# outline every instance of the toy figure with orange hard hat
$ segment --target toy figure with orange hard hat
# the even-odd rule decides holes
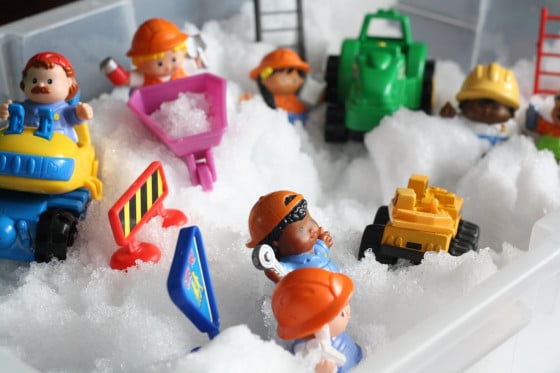
[[[0,109],[0,118],[4,120],[11,119],[6,134],[20,134],[23,130],[24,126],[37,127],[36,135],[49,139],[53,131],[62,133],[69,137],[76,143],[77,135],[73,127],[93,117],[93,109],[89,104],[78,102],[79,94],[79,87],[75,77],[75,71],[69,60],[64,56],[58,53],[50,51],[46,51],[37,54],[29,59],[23,71],[20,87],[28,98],[22,102],[16,103],[9,100],[4,103]]]
[[[328,231],[323,230],[310,215],[307,209],[307,202],[301,194],[285,190],[279,190],[260,197],[251,210],[249,217],[249,229],[251,238],[246,246],[254,249],[253,257],[259,257],[259,251],[267,247],[272,248],[274,258],[267,259],[280,261],[281,268],[276,271],[272,271],[265,267],[265,274],[276,283],[282,274],[303,267],[316,267],[338,272],[340,268],[330,259],[330,248],[332,244],[332,237]]]
[[[477,65],[469,74],[464,81],[461,89],[456,96],[463,117],[467,119],[469,125],[477,134],[481,138],[488,140],[492,146],[507,139],[512,135],[518,132],[517,124],[514,119],[515,112],[519,107],[519,87],[513,72],[496,63],[485,65]],[[456,111],[448,101],[440,110],[440,116],[450,118],[456,116]]]
[[[529,130],[541,135],[537,142],[537,148],[541,150],[546,149],[552,151],[556,159],[560,161],[560,90],[554,98],[554,105],[550,112],[550,121],[541,116],[537,107],[533,104],[529,104],[526,113],[526,122],[525,127]]]
[[[139,26],[133,37],[131,48],[127,51],[127,56],[131,58],[136,70],[128,71],[121,66],[112,58],[108,57],[100,63],[100,67],[114,85],[119,86],[141,87],[186,77],[187,75],[184,69],[184,61],[186,56],[195,57],[199,67],[204,66],[203,50],[205,46],[200,37],[192,38],[194,44],[187,46],[188,34],[184,33],[174,24],[166,19],[158,18],[153,18],[147,20]]]
[[[277,333],[280,338],[287,340],[295,340],[292,349],[295,354],[306,356],[318,350],[321,358],[315,367],[315,373],[330,372],[345,373],[355,367],[362,359],[362,349],[345,331],[350,319],[350,307],[349,303],[354,291],[353,281],[347,275],[318,268],[302,268],[290,272],[278,282],[272,296],[272,310],[277,322]]]
[[[279,48],[264,56],[259,65],[250,72],[251,79],[256,80],[260,92],[268,106],[272,108],[277,108],[282,109],[288,113],[288,118],[291,123],[298,121],[305,123],[309,108],[315,105],[320,101],[325,85],[324,81],[308,76],[310,69],[309,64],[302,60],[297,53],[290,49],[286,48]]]

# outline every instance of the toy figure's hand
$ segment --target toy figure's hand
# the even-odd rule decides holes
[[[315,367],[315,373],[333,373],[337,371],[337,366],[335,362],[331,360],[322,360],[322,361],[318,363]]]
[[[0,119],[5,120],[6,120],[9,118],[9,114],[8,107],[12,102],[12,100],[7,100],[7,101],[3,103],[1,108],[0,109]]]
[[[530,130],[535,130],[538,120],[539,116],[539,112],[537,107],[532,104],[529,104],[526,110],[526,116],[525,127]]]
[[[318,238],[325,242],[326,245],[330,248],[332,247],[333,243],[333,241],[329,231],[324,231],[322,227],[320,227],[319,230]]]
[[[450,102],[447,102],[441,109],[439,113],[440,116],[444,118],[451,118],[455,117],[456,113],[456,111],[453,107]]]
[[[249,100],[253,98],[253,94],[250,92],[246,92],[242,94],[241,94],[238,99],[239,103]]]
[[[83,121],[92,119],[93,117],[93,110],[91,106],[89,104],[81,102],[77,104],[76,109],[76,114],[79,120]]]

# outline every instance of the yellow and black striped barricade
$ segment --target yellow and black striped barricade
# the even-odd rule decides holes
[[[168,194],[168,188],[161,162],[154,161],[147,168],[118,200],[109,211],[108,216],[115,240],[120,247],[112,256],[110,262],[111,268],[123,270],[136,265],[136,260],[158,262],[161,255],[160,249],[151,243],[143,242],[137,243],[135,239],[136,234],[145,223],[155,216],[161,216],[163,220],[162,226],[167,227],[177,225],[184,225],[188,219],[182,211],[173,209],[165,209],[162,202]]]

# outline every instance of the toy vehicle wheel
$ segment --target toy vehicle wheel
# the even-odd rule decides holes
[[[390,220],[388,207],[387,205],[383,205],[378,209],[374,219],[373,224],[386,225],[389,221]]]
[[[391,265],[396,263],[398,259],[393,257],[381,254],[379,251],[381,247],[381,243],[385,227],[384,225],[371,224],[373,225],[367,225],[364,231],[360,245],[359,252],[359,259],[362,259],[365,255],[366,251],[371,248],[374,254],[377,261],[383,264],[387,264]]]
[[[435,60],[427,60],[426,63],[424,73],[422,91],[421,104],[420,109],[426,113],[431,116],[434,102],[434,84]]]
[[[51,209],[41,214],[37,228],[35,247],[35,258],[37,262],[47,262],[54,258],[61,260],[66,260],[67,252],[68,247],[73,245],[75,236],[77,232],[77,218],[69,212],[57,209]]]
[[[469,251],[478,251],[478,241],[480,232],[479,227],[475,224],[467,221],[461,220],[459,224],[458,232],[456,236],[451,242],[449,249],[449,253],[455,256],[459,256]]]
[[[338,99],[338,72],[339,68],[340,56],[336,55],[331,55],[328,57],[325,78],[327,85],[325,95],[325,101],[329,103],[337,103]]]
[[[338,104],[328,104],[326,113],[325,134],[325,140],[328,142],[347,142],[349,134],[347,129],[345,126],[345,111],[343,106]]]

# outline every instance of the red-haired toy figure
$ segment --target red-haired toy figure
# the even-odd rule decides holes
[[[304,61],[293,50],[286,48],[279,48],[266,55],[261,61],[260,65],[252,70],[250,74],[251,79],[256,80],[260,92],[269,107],[282,109],[288,113],[288,118],[291,123],[299,120],[305,123],[308,111],[310,106],[314,105],[318,102],[324,87],[323,83],[313,86],[313,82],[319,83],[313,80],[308,79],[307,75],[310,71],[310,65]],[[311,88],[307,90],[302,94],[303,89],[306,84]]]
[[[37,136],[49,137],[53,130],[64,134],[77,142],[77,135],[72,127],[93,118],[93,109],[89,104],[77,102],[79,90],[78,84],[75,78],[75,71],[67,58],[56,52],[47,51],[39,53],[30,58],[23,71],[20,86],[27,98],[24,102],[12,104],[11,100],[5,101],[0,110],[0,119],[5,120],[10,119],[10,125],[5,134],[16,133],[21,133],[23,126],[38,127]],[[9,111],[10,104],[21,109],[18,113],[18,119]]]
[[[184,33],[174,24],[166,19],[158,18],[152,18],[142,23],[134,34],[131,47],[127,53],[136,69],[131,71],[127,71],[109,56],[101,62],[101,68],[115,86],[141,87],[186,77],[187,75],[184,69],[184,63],[185,57],[199,51],[190,51],[187,47],[188,34]],[[200,53],[196,64],[202,65]],[[192,48],[198,50],[198,45]]]
[[[354,287],[352,279],[342,273],[332,272],[318,268],[302,268],[291,272],[281,279],[274,291],[272,297],[272,310],[277,321],[277,333],[280,338],[295,341],[292,347],[294,353],[304,356],[316,350],[320,350],[321,358],[315,368],[316,373],[330,372],[345,373],[355,367],[362,360],[362,350],[345,331],[350,317],[350,300],[353,294]]]

